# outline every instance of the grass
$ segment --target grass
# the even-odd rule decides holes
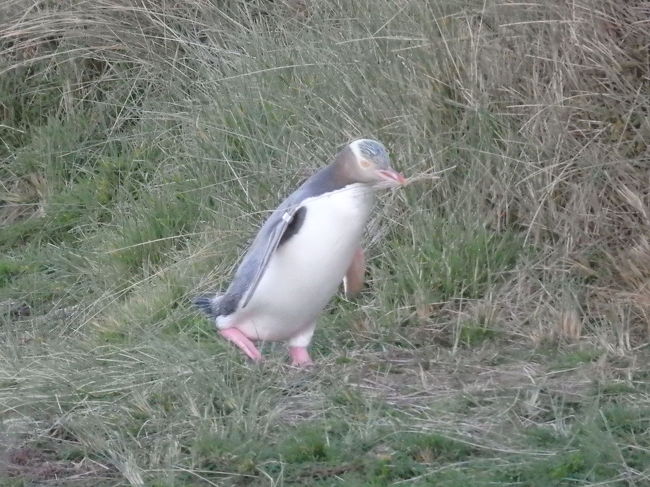
[[[647,2],[605,0],[531,3],[466,0],[416,1],[269,1],[97,3],[14,0],[0,8],[0,485],[283,486],[647,485],[650,475],[649,263],[648,125],[649,97]],[[402,191],[384,195],[367,233],[368,286],[355,303],[337,296],[321,318],[312,349],[318,365],[309,371],[290,368],[282,344],[264,344],[265,363],[251,366],[189,304],[195,294],[225,288],[238,260],[265,215],[307,175],[327,162],[343,143],[360,136],[376,137],[389,147],[395,166],[416,180]],[[434,182],[427,175],[441,171],[444,177]]]

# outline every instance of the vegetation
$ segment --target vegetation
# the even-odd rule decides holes
[[[650,481],[650,157],[650,92],[648,4],[641,0],[553,0],[542,2],[463,0],[301,0],[143,1],[13,0],[0,3],[0,478],[1,485],[289,486],[647,485]],[[376,137],[390,148],[395,166],[414,179],[407,189],[386,194],[367,232],[370,283],[356,303],[337,296],[322,318],[313,345],[317,366],[307,371],[289,367],[282,344],[263,346],[267,360],[259,366],[245,362],[190,305],[192,295],[226,286],[237,261],[264,216],[308,174],[326,163],[343,143],[360,136]]]

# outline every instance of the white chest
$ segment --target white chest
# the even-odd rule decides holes
[[[302,227],[298,231],[288,242],[277,250],[272,260],[274,269],[270,269],[269,280],[274,272],[279,277],[284,276],[286,280],[304,285],[309,284],[309,289],[319,290],[318,282],[327,283],[333,281],[338,284],[347,270],[354,252],[359,245],[372,204],[372,195],[362,190],[366,189],[362,186],[341,190],[328,195],[306,200],[302,206],[307,210]]]
[[[311,324],[336,291],[343,278],[360,243],[373,201],[373,191],[361,185],[352,185],[336,192],[305,200],[302,205],[306,210],[303,224],[295,234],[274,253],[255,293],[244,311],[253,335],[264,340],[282,340],[290,337],[307,325]]]

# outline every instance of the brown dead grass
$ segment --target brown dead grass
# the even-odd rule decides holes
[[[584,335],[584,323],[606,323],[622,348],[639,346],[648,342],[648,288],[650,281],[648,244],[650,201],[650,153],[647,143],[650,127],[650,30],[646,29],[650,3],[642,1],[618,2],[605,0],[584,2],[556,1],[524,5],[514,1],[488,7],[466,24],[463,34],[474,40],[480,27],[484,42],[477,41],[476,74],[464,84],[466,102],[486,97],[496,102],[500,109],[519,120],[520,153],[514,156],[521,160],[525,175],[502,199],[502,220],[524,225],[528,242],[542,251],[542,259],[519,272],[499,300],[512,305],[510,312],[513,320],[531,319],[535,338],[559,336],[573,341]],[[471,60],[461,59],[457,65],[472,66]]]
[[[380,67],[371,82],[403,90],[395,103],[372,112],[404,164],[423,175],[459,164],[434,186],[423,186],[414,203],[435,201],[451,215],[456,204],[463,223],[475,217],[496,234],[506,230],[522,234],[527,254],[480,298],[427,302],[425,289],[416,290],[400,309],[390,309],[391,333],[373,318],[385,307],[385,283],[377,280],[359,312],[343,314],[351,319],[344,335],[353,346],[340,355],[333,349],[312,372],[292,370],[273,357],[262,374],[233,365],[233,354],[172,347],[169,322],[186,319],[190,311],[172,314],[182,299],[165,287],[185,287],[190,295],[198,274],[186,264],[214,254],[215,241],[233,243],[243,230],[226,228],[196,237],[195,246],[164,254],[172,263],[143,277],[134,273],[127,288],[101,287],[103,273],[121,278],[122,268],[106,270],[103,260],[72,260],[75,271],[92,261],[96,267],[79,273],[93,298],[51,323],[65,309],[55,307],[42,316],[11,316],[18,344],[37,348],[22,361],[8,350],[6,363],[18,363],[3,399],[18,408],[37,400],[54,416],[68,414],[55,408],[62,377],[74,377],[101,400],[69,399],[71,428],[90,452],[107,455],[109,467],[77,464],[22,445],[22,432],[5,455],[5,474],[35,482],[78,476],[121,475],[133,484],[160,468],[175,468],[164,455],[197,470],[180,447],[215,414],[246,422],[247,432],[312,421],[340,409],[361,432],[368,424],[393,424],[394,418],[380,415],[384,406],[400,412],[411,430],[443,432],[479,450],[545,457],[553,452],[527,444],[526,428],[540,426],[570,437],[579,403],[598,402],[597,384],[636,386],[647,380],[650,333],[650,36],[650,1],[554,0],[536,2],[469,1],[438,9],[435,2],[382,3],[403,24],[332,43],[332,51],[377,37],[384,55],[396,64]],[[36,1],[27,12],[20,0],[0,5],[0,75],[19,74],[30,80],[55,72],[69,83],[51,117],[69,117],[100,91],[105,95],[126,74],[127,93],[156,89],[179,105],[178,112],[154,115],[179,124],[179,144],[194,148],[197,138],[221,151],[230,139],[213,139],[211,122],[193,112],[195,100],[230,80],[276,69],[256,62],[238,43],[260,33],[253,28],[266,22],[275,27],[265,39],[283,47],[285,22],[305,22],[300,28],[331,28],[329,15],[341,5],[327,2],[224,2],[222,10],[207,2],[103,1],[97,3]],[[14,174],[10,150],[0,164],[0,225],[40,217],[49,183],[42,173]],[[343,138],[367,126],[354,122],[342,127],[288,97],[285,102],[304,117],[282,122],[296,125],[285,156],[307,167],[309,150],[321,149],[330,138]],[[416,234],[408,219],[420,210],[415,206],[384,211],[393,221],[374,230],[373,245],[396,227],[407,241]],[[110,140],[137,118],[139,100],[110,99],[119,110],[105,138]],[[145,411],[160,430],[133,440],[120,421]],[[358,91],[371,100],[373,89],[355,87],[336,100],[347,119],[362,118],[350,99]],[[229,395],[222,408],[202,396],[215,379]],[[463,344],[462,327],[481,325],[496,333]],[[296,72],[293,79],[305,90],[318,89],[319,77]],[[346,7],[363,23],[374,12],[359,2],[350,2]],[[173,376],[190,384],[164,405],[165,387],[174,388]],[[170,449],[137,459],[147,440]],[[335,477],[346,472],[314,466],[311,477]],[[647,406],[647,393],[633,393],[619,399]],[[166,165],[179,166],[185,152],[171,150]],[[95,364],[87,377],[80,375],[74,362]],[[268,390],[283,392],[272,406],[265,405]],[[229,261],[211,273],[210,280],[222,279]],[[247,400],[260,407],[259,417],[240,405]],[[132,350],[120,351],[120,339],[137,341]],[[96,348],[97,334],[118,344]],[[88,341],[70,346],[68,330]],[[254,186],[257,181],[235,174],[237,184]],[[93,428],[85,428],[85,413],[99,418]],[[90,254],[115,255],[102,247],[86,249]],[[216,129],[240,130],[217,118]],[[409,37],[396,47],[385,39]],[[7,120],[15,115],[7,106],[0,107]],[[420,13],[436,21],[420,26]],[[230,100],[249,107],[236,92]],[[631,472],[630,478],[644,480],[644,472]],[[106,391],[124,396],[103,400]],[[169,181],[155,180],[157,191]],[[392,457],[378,446],[376,455]],[[432,288],[441,276],[429,276]],[[472,177],[458,182],[466,169]],[[392,332],[400,346],[388,341]],[[144,330],[152,336],[135,337]]]

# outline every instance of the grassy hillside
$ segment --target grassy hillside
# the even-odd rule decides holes
[[[647,485],[650,481],[650,111],[649,4],[645,1],[589,0],[533,2],[461,0],[126,1],[12,0],[0,3],[0,485],[157,486],[466,486]],[[283,344],[264,345],[265,362],[258,366],[245,362],[190,305],[192,295],[225,287],[239,258],[265,215],[308,174],[325,164],[344,143],[359,136],[374,137],[388,145],[395,167],[418,180],[403,190],[384,195],[368,230],[369,286],[357,301],[337,297],[322,317],[312,345],[316,368],[301,371],[288,366]],[[426,176],[444,170],[439,182]]]

